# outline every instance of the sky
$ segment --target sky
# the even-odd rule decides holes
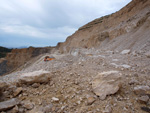
[[[132,0],[0,0],[0,46],[11,47],[15,48],[32,46],[36,47],[55,46],[59,42],[64,42],[68,36],[72,35],[78,28],[91,21],[102,16],[104,16],[113,13],[117,11],[129,3]]]

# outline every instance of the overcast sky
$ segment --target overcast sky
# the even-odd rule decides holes
[[[74,33],[78,28],[91,21],[102,16],[116,12],[130,2],[132,0],[0,0],[0,46],[11,47],[36,46],[35,47],[51,46],[55,46],[58,42],[64,42],[67,37],[68,36]]]

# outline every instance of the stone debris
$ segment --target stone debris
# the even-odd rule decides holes
[[[146,111],[144,112],[150,113],[150,108],[148,107],[143,106],[142,108],[141,106],[141,110]]]
[[[136,88],[135,86],[133,90],[136,95],[144,95],[148,93],[150,91],[150,87],[148,86],[136,86]]]
[[[87,100],[87,105],[91,105],[95,102],[95,98],[93,97],[88,97]]]
[[[146,58],[150,58],[150,51],[149,51],[144,54],[148,57]]]
[[[35,108],[31,110],[27,113],[45,113],[41,111],[37,108]]]
[[[20,87],[15,90],[13,96],[14,94],[14,97],[18,96],[22,91],[23,89],[24,88]]]
[[[35,113],[37,112],[42,113],[48,113],[52,112],[57,113],[104,113],[124,113],[129,112],[134,113],[142,113],[141,106],[147,106],[150,102],[148,98],[149,94],[149,88],[146,88],[146,91],[141,91],[146,87],[138,88],[134,88],[136,87],[143,86],[150,87],[150,77],[148,76],[150,72],[149,63],[147,60],[148,58],[143,54],[138,54],[138,56],[134,56],[130,54],[126,55],[123,55],[119,52],[115,52],[112,55],[110,52],[100,51],[96,49],[87,49],[88,52],[86,54],[85,50],[79,49],[81,50],[80,55],[74,56],[68,54],[64,54],[64,56],[51,62],[44,62],[43,59],[45,55],[41,55],[37,61],[33,61],[33,64],[28,65],[22,70],[0,77],[0,86],[3,94],[0,101],[5,101],[10,99],[14,97],[19,99],[23,104],[16,105],[8,110],[8,112],[30,113],[28,112]],[[26,81],[21,81],[20,79],[23,74],[25,79],[27,77]],[[1,83],[3,84],[4,82],[8,83],[2,86]],[[139,89],[141,93],[137,93]],[[138,95],[134,95],[135,91]],[[10,87],[5,87],[8,85]],[[15,83],[18,82],[18,84]]]
[[[123,65],[119,65],[122,67],[126,69],[132,68],[131,67],[131,66],[124,64]]]
[[[17,105],[12,109],[12,113],[18,113],[19,111],[19,109]]]
[[[96,95],[100,97],[101,100],[104,100],[105,99],[107,95],[114,94],[120,89],[121,81],[120,83],[121,79],[121,76],[119,72],[115,71],[107,71],[109,72],[104,72],[97,75],[95,79],[93,80],[92,85],[93,91]]]
[[[112,113],[112,109],[110,105],[106,105],[105,110],[104,109],[103,113]]]
[[[37,88],[41,85],[39,83],[35,83],[33,84],[32,85],[33,88]]]
[[[139,84],[139,82],[135,79],[131,79],[129,82],[130,85],[137,84]]]
[[[138,101],[142,104],[147,104],[149,100],[149,98],[146,94],[145,96],[142,96],[138,98]]]
[[[14,107],[15,106],[19,104],[19,100],[15,98],[12,98],[12,99],[2,102],[0,102],[0,111],[2,111],[9,110],[9,109]]]
[[[43,111],[45,113],[46,112],[47,113],[51,112],[53,105],[51,104],[47,105],[45,107],[41,108],[42,110],[40,111]]]
[[[52,100],[55,102],[58,102],[59,100],[59,98],[53,97],[52,96]]]
[[[24,108],[28,110],[30,110],[34,108],[34,105],[30,102],[25,102],[23,105]]]

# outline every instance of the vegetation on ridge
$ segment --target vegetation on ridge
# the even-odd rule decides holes
[[[5,57],[8,52],[11,52],[12,49],[10,49],[0,46],[0,58],[1,58]]]

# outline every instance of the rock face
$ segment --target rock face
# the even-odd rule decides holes
[[[0,63],[0,75],[1,75],[5,73],[9,72],[19,67],[20,66],[21,66],[30,60],[30,59],[42,54],[47,53],[51,53],[53,49],[55,49],[54,47],[50,47],[40,48],[28,47],[30,48],[18,49],[13,49],[11,52],[7,54],[6,58],[2,60],[1,58]]]
[[[7,67],[7,60],[4,58],[0,58],[0,75],[1,75],[9,71],[9,69]]]
[[[96,95],[100,97],[101,100],[104,100],[105,99],[107,95],[114,94],[119,90],[120,86],[121,74],[120,76],[119,72],[115,71],[108,71],[110,72],[106,72],[98,74],[94,80],[93,79],[92,85],[93,91]]]
[[[40,70],[38,71],[30,72],[22,74],[19,79],[20,83],[22,84],[26,84],[41,83],[45,83],[49,81],[50,80],[50,76],[48,76],[49,71],[46,71]]]
[[[14,98],[3,102],[0,102],[0,111],[4,111],[9,109],[13,107],[18,104],[19,104],[19,103],[18,99]]]
[[[119,11],[110,15],[109,15],[96,19],[81,27],[72,35],[68,37],[66,41],[63,43],[59,43],[57,47],[58,47],[61,52],[69,52],[73,50],[71,49],[82,47],[82,48],[86,48],[97,47],[101,45],[101,47],[106,48],[108,47],[108,44],[112,44],[111,45],[110,49],[117,49],[121,51],[126,49],[139,50],[139,44],[146,44],[149,36],[148,29],[144,29],[150,22],[149,15],[150,17],[149,9],[150,1],[148,0],[143,0],[145,1],[139,0],[132,0],[132,2],[127,5]],[[143,29],[138,29],[141,27]],[[116,41],[115,37],[116,38],[118,39]],[[134,42],[137,41],[137,43]]]

